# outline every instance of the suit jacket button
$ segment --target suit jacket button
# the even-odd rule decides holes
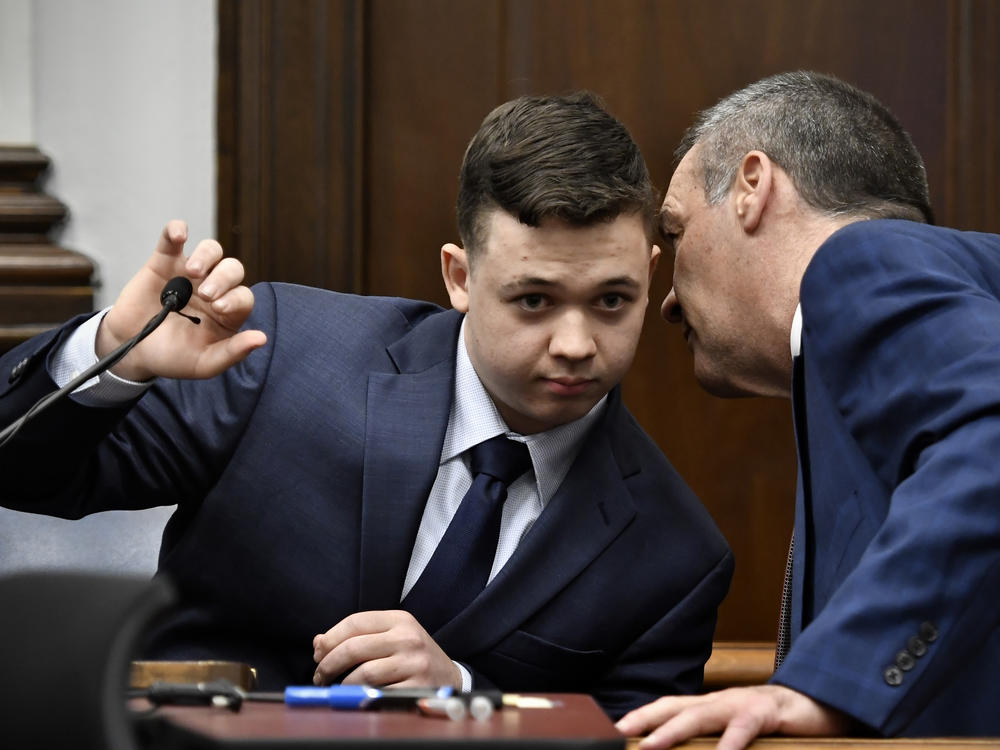
[[[23,374],[30,361],[30,358],[26,357],[16,364],[11,371],[8,383],[15,383]]]
[[[919,636],[912,636],[907,642],[907,650],[916,657],[922,657],[927,651],[927,645]]]
[[[893,687],[899,686],[903,681],[903,673],[900,668],[894,665],[885,668],[883,675],[885,682],[889,685]]]
[[[935,641],[938,636],[938,631],[934,624],[928,621],[924,621],[920,626],[919,631],[920,636],[925,642],[929,643]]]
[[[910,671],[915,665],[916,661],[913,655],[904,649],[903,651],[898,652],[895,658],[895,663],[897,667],[903,671]]]

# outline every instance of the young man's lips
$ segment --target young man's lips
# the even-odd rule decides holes
[[[558,395],[577,395],[586,391],[594,381],[590,379],[582,378],[560,377],[545,379],[550,390]]]

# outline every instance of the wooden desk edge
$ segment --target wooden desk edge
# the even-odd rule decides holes
[[[833,750],[979,750],[1000,747],[1000,738],[911,738],[877,739],[842,737],[819,738],[777,737],[762,737],[754,741],[749,747],[753,750]],[[682,750],[686,748],[714,748],[718,741],[718,737],[703,737],[694,739],[676,746]],[[637,750],[640,738],[629,738],[626,743],[627,750]]]

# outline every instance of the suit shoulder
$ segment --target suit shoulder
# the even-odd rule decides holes
[[[888,317],[905,318],[914,311],[903,309],[928,300],[966,298],[984,293],[993,297],[1000,296],[1000,236],[935,227],[901,220],[858,221],[837,231],[819,248],[807,267],[801,283],[800,294],[804,323],[820,342],[837,331],[864,330]]]
[[[276,327],[293,326],[300,331],[302,326],[312,326],[320,336],[332,326],[348,326],[359,337],[373,337],[391,340],[403,334],[428,317],[442,312],[443,308],[433,303],[396,297],[364,296],[287,283],[270,282],[254,285],[255,303],[254,315],[249,324]]]
[[[901,220],[871,220],[854,222],[836,231],[820,246],[806,269],[802,283],[802,297],[807,298],[827,287],[838,284],[853,284],[859,279],[870,277],[934,273],[959,276],[976,275],[976,269],[994,269],[1000,261],[1000,235],[964,231]]]

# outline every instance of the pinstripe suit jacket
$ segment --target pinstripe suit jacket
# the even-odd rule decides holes
[[[312,637],[357,610],[396,609],[423,507],[437,470],[453,392],[455,351],[461,315],[425,303],[339,294],[276,283],[255,287],[256,305],[248,325],[268,333],[268,345],[222,375],[207,381],[159,381],[130,409],[91,409],[67,402],[29,427],[0,456],[5,505],[70,517],[104,509],[179,504],[164,533],[159,566],[180,588],[182,605],[153,636],[149,655],[162,658],[231,658],[257,665],[265,687],[312,681]],[[716,611],[732,576],[732,554],[706,511],[621,403],[616,387],[601,420],[590,432],[565,480],[504,568],[472,604],[431,635],[449,656],[470,666],[477,686],[493,684],[504,689],[591,692],[613,716],[664,693],[696,691],[710,650]],[[62,332],[30,341],[0,360],[0,423],[6,423],[53,386],[41,363]]]
[[[801,480],[797,499],[791,650],[773,679],[847,712],[877,732],[888,735],[999,735],[1000,615],[1000,237],[884,220],[855,223],[837,232],[817,251],[802,280],[803,346],[793,391]]]

